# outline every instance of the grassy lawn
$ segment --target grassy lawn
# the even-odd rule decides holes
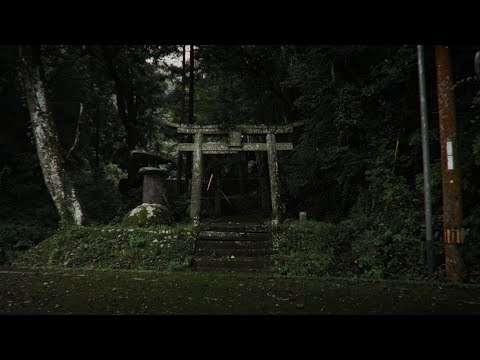
[[[282,314],[286,315],[329,314],[347,315],[356,314],[480,314],[480,286],[467,285],[459,286],[445,284],[407,283],[389,281],[379,282],[356,281],[345,279],[280,278],[266,275],[239,273],[171,272],[104,270],[44,269],[5,269],[0,271],[0,314],[184,314],[193,315],[234,314],[239,315]]]

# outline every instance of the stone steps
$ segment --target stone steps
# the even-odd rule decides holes
[[[197,236],[194,258],[192,264],[196,270],[205,271],[263,271],[269,268],[270,264],[270,260],[269,256],[273,251],[272,235],[265,227],[261,226],[248,227],[247,226],[226,226],[212,227],[206,230],[200,231]]]
[[[239,257],[253,257],[268,256],[273,253],[273,249],[264,248],[256,249],[246,248],[242,249],[236,248],[202,248],[196,251],[196,255],[199,256],[224,257],[232,257],[230,256]]]
[[[197,240],[202,241],[206,240],[221,241],[263,241],[271,239],[271,234],[264,232],[250,232],[224,231],[201,231],[198,235]]]
[[[219,272],[228,271],[256,272],[268,271],[271,264],[270,259],[265,257],[236,257],[234,258],[228,257],[195,256],[192,265],[198,271],[221,271]]]
[[[237,232],[258,233],[270,233],[271,231],[269,225],[257,224],[253,225],[225,224],[212,224],[210,225],[205,225],[202,230],[204,231],[227,232]]]
[[[264,241],[262,240],[257,241],[225,240],[197,240],[196,248],[197,250],[202,249],[252,249],[256,250],[268,248],[272,248],[272,240],[270,239]]]

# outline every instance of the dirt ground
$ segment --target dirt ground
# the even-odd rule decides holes
[[[439,284],[407,283],[389,281],[379,282],[356,281],[345,279],[320,279],[280,278],[266,275],[241,273],[171,272],[52,269],[2,269],[0,273],[0,314],[41,314],[136,315],[140,314],[211,315],[260,315],[265,314],[296,315],[418,315],[425,314],[480,315],[480,286]]]

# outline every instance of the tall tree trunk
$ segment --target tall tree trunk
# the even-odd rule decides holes
[[[186,45],[182,45],[182,90],[181,113],[181,123],[185,123],[186,103],[185,98],[186,100],[186,67],[185,63],[186,57]],[[182,180],[183,174],[184,160],[183,162],[184,156],[184,152],[178,152],[177,169],[177,188],[178,194],[182,194],[184,192],[184,188]],[[184,136],[180,134],[180,139],[183,140]]]
[[[35,142],[40,163],[45,183],[56,207],[63,223],[73,223],[77,225],[83,225],[84,221],[84,215],[81,207],[74,187],[72,183],[68,178],[62,163],[58,134],[54,120],[48,108],[47,101],[45,83],[43,79],[43,71],[41,61],[40,45],[22,47],[22,67],[21,76],[23,81],[27,104],[30,115]]]
[[[135,150],[140,138],[140,135],[137,126],[137,120],[138,110],[133,91],[133,87],[130,74],[129,69],[125,69],[123,73],[119,73],[114,63],[114,58],[111,52],[103,46],[102,51],[102,55],[109,73],[114,83],[115,87],[116,98],[119,116],[125,128],[127,137],[127,150],[125,154],[125,161],[127,169],[127,183],[129,188],[134,186],[138,176],[136,163],[131,159],[130,152]]]
[[[194,120],[194,46],[190,44],[190,53],[189,76],[189,109],[188,124],[192,124]],[[187,152],[186,161],[186,180],[191,179],[192,175],[192,166],[193,156],[192,152]],[[192,142],[193,140],[192,136],[188,134],[188,142]]]

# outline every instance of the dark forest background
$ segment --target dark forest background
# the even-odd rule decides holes
[[[284,180],[283,191],[289,217],[297,217],[298,211],[306,211],[310,219],[338,224],[340,242],[347,243],[364,267],[372,271],[413,268],[423,262],[423,179],[416,46],[367,46],[363,45],[327,46],[227,46],[197,45],[195,49],[194,77],[195,85],[193,122],[206,124],[221,123],[283,124],[303,120],[306,124],[295,136],[295,150],[280,156],[281,174]],[[171,146],[172,131],[163,124],[165,120],[179,122],[188,118],[181,105],[188,102],[188,91],[182,92],[182,46],[106,46],[48,45],[41,48],[48,96],[60,137],[65,167],[73,179],[89,224],[105,224],[117,221],[140,202],[141,180],[129,157],[130,150],[155,145],[168,151]],[[34,143],[23,89],[19,76],[20,56],[17,46],[0,46],[0,263],[8,263],[21,253],[52,234],[59,227],[59,217],[44,183]],[[461,168],[467,264],[475,264],[480,254],[480,80],[474,76],[473,62],[475,47],[451,46],[456,100],[459,158]],[[440,153],[434,48],[426,45],[426,74],[428,97],[435,250],[438,264],[443,261]],[[189,76],[189,55],[186,59],[186,82]],[[166,56],[181,59],[175,63],[165,61]],[[393,260],[392,253],[403,255]]]

